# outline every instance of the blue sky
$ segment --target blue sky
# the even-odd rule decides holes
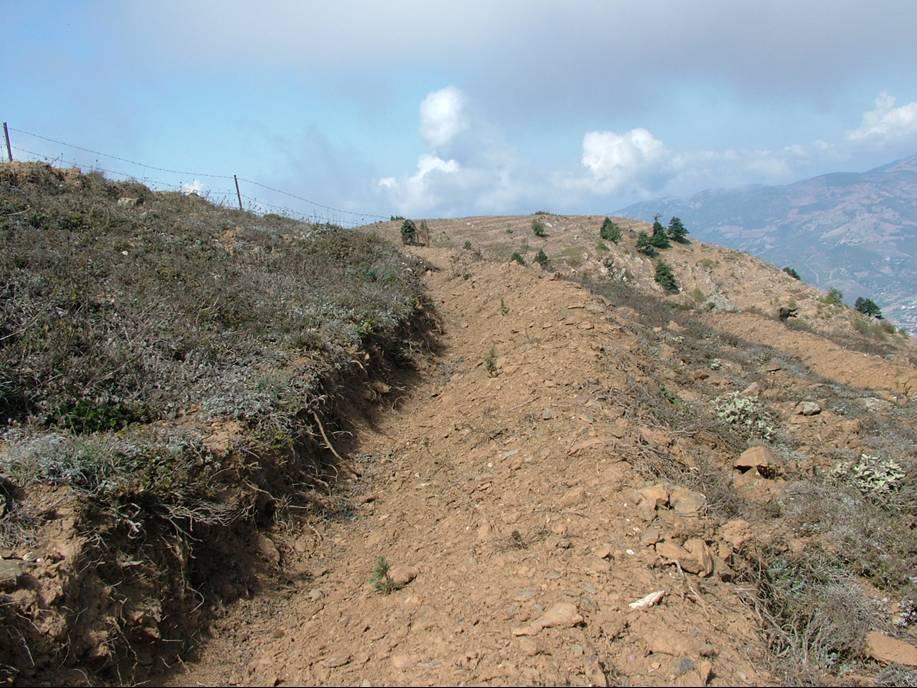
[[[49,2],[5,3],[5,30],[0,52],[6,70],[0,116],[14,127],[13,145],[45,155],[214,192],[229,190],[226,181],[147,171],[26,136],[25,130],[160,167],[241,176],[334,206],[364,212],[433,216],[530,212],[535,209],[604,213],[639,199],[749,183],[783,183],[828,171],[864,169],[917,152],[916,3],[907,0],[744,3],[722,0],[616,2],[515,0],[459,3],[407,1],[310,3],[288,0],[261,2]],[[242,193],[308,213],[308,205],[250,186]]]

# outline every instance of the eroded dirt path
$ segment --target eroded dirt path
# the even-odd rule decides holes
[[[756,667],[763,653],[750,612],[741,603],[732,582],[687,574],[661,561],[653,545],[664,537],[697,537],[710,543],[713,557],[724,548],[715,522],[694,506],[661,510],[654,522],[639,517],[637,490],[648,484],[631,465],[650,442],[659,442],[674,454],[689,450],[683,441],[634,422],[626,401],[640,381],[637,343],[605,305],[578,287],[514,265],[478,264],[470,280],[450,275],[448,253],[429,250],[422,255],[442,269],[428,276],[428,285],[444,325],[443,351],[419,384],[373,427],[358,428],[364,473],[354,502],[355,518],[280,542],[284,578],[251,600],[239,602],[215,626],[198,662],[171,676],[172,684],[548,684],[603,685],[607,682],[728,685],[768,682]],[[368,581],[378,557],[417,574],[404,588],[387,596],[374,591]],[[656,590],[665,592],[657,606],[635,611],[628,604]],[[497,354],[497,374],[491,377],[484,362],[492,346]],[[548,610],[557,625],[539,629]]]

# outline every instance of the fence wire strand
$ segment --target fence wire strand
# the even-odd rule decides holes
[[[65,158],[63,154],[55,155],[42,154],[17,145],[11,145],[12,149],[22,156],[23,154],[56,167],[68,166],[103,173],[107,176],[141,182],[158,190],[167,190],[185,193],[196,193],[210,200],[220,198],[220,205],[230,205],[240,196],[249,211],[261,214],[275,212],[292,219],[313,223],[333,224],[345,227],[354,227],[382,220],[388,220],[389,216],[373,213],[342,209],[317,202],[297,194],[264,184],[248,178],[199,172],[192,172],[155,166],[99,151],[10,126],[9,131],[68,148],[132,165],[147,170],[191,177],[191,183],[175,183],[105,168],[95,164],[89,165]],[[209,189],[198,191],[194,184],[199,178],[210,179],[233,180],[296,200],[309,206],[312,212],[304,212],[291,208],[263,201],[253,196],[241,193],[237,195],[235,190]]]

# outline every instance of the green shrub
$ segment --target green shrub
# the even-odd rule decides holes
[[[645,232],[640,231],[636,243],[636,249],[638,252],[651,257],[655,256],[657,252],[655,248],[652,244],[649,235]]]
[[[544,222],[541,218],[537,218],[532,221],[532,229],[535,236],[540,237],[546,237],[546,227]]]
[[[406,245],[417,245],[417,228],[415,224],[412,220],[407,219],[402,223],[401,230],[401,235],[402,243]]]
[[[835,288],[831,288],[826,295],[818,299],[823,303],[829,305],[843,305],[843,295],[841,291]]]
[[[513,252],[512,257],[511,255],[511,260],[516,262],[519,264],[524,266],[526,264],[523,256],[518,252]]]
[[[667,292],[677,293],[679,290],[679,285],[670,266],[661,260],[657,262],[655,269],[655,281],[663,287]]]
[[[688,243],[687,235],[689,232],[684,226],[680,218],[672,216],[667,231],[668,238],[679,243]]]
[[[886,495],[898,487],[905,477],[905,473],[900,465],[892,459],[884,459],[864,453],[855,461],[838,462],[832,469],[833,476],[850,483],[866,496],[879,497]]]
[[[665,229],[659,221],[659,217],[658,214],[654,220],[651,237],[649,239],[650,244],[655,248],[660,249],[665,249],[670,247],[671,245]]]
[[[801,280],[801,278],[797,271],[793,268],[789,266],[783,267],[783,272],[793,278],[797,280]]]
[[[882,320],[882,314],[880,309],[875,302],[868,298],[858,297],[855,302],[854,306],[857,311],[867,316]]]
[[[601,239],[615,243],[616,243],[620,240],[622,235],[620,227],[609,218],[607,216],[604,220],[600,229],[600,235]]]
[[[387,595],[400,589],[401,586],[394,582],[389,574],[390,566],[386,559],[380,556],[376,563],[370,579],[370,583],[377,592]]]
[[[543,249],[539,249],[539,250],[534,259],[541,267],[543,269],[547,269],[550,263],[549,259],[547,255]]]
[[[756,400],[742,395],[736,392],[714,399],[714,407],[717,417],[722,421],[752,436],[760,437],[767,440],[771,439],[775,432],[771,417]]]
[[[497,357],[495,347],[492,345],[484,359],[485,369],[489,377],[494,377],[498,374],[497,363]]]

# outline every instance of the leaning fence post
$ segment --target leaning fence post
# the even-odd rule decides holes
[[[9,162],[13,162],[13,158],[10,141],[7,122],[3,122],[3,127],[6,149]]]
[[[238,202],[240,212],[243,210],[243,206],[242,201],[237,175],[234,174],[233,176],[237,195]]]

